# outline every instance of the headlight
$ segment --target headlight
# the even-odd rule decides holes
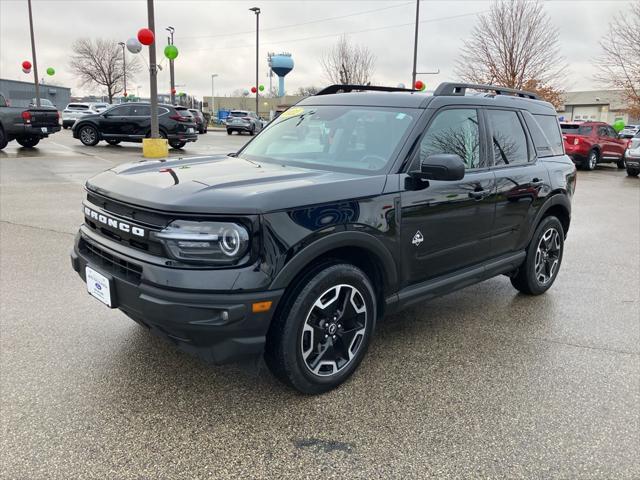
[[[203,222],[180,220],[176,220],[160,232],[154,235],[164,243],[172,256],[177,259],[188,262],[209,263],[227,265],[233,264],[244,257],[249,247],[249,233],[245,227],[236,223],[224,222]]]

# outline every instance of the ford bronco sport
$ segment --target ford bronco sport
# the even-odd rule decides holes
[[[119,165],[87,181],[83,221],[70,260],[92,296],[189,352],[218,363],[261,354],[277,377],[304,393],[321,393],[337,386],[352,374],[364,357],[376,325],[385,314],[504,273],[518,291],[532,295],[542,294],[555,282],[562,260],[576,178],[575,166],[566,154],[554,108],[531,93],[498,87],[444,83],[431,95],[397,88],[334,85],[293,106],[235,154],[141,162]]]

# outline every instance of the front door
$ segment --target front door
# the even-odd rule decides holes
[[[495,175],[488,167],[486,150],[481,133],[484,129],[477,109],[472,107],[443,109],[435,114],[425,131],[415,155],[410,164],[409,170],[419,170],[421,160],[430,155],[441,153],[456,154],[462,158],[467,168],[464,178],[459,181],[427,181],[420,190],[410,186],[401,192],[401,247],[405,285],[418,283],[480,263],[485,259],[490,245],[495,209]]]
[[[131,108],[127,104],[110,109],[102,114],[99,123],[101,133],[106,137],[121,135]]]

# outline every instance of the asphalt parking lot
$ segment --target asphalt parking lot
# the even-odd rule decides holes
[[[265,369],[250,365],[210,366],[174,349],[116,311],[109,310],[90,297],[69,262],[69,251],[81,217],[82,184],[87,177],[122,161],[142,158],[140,145],[84,147],[65,130],[28,151],[12,144],[0,153],[0,360],[1,477],[9,479],[250,478],[640,478],[640,182],[614,167],[603,166],[592,172],[579,172],[573,219],[557,284],[545,295],[531,298],[518,294],[506,277],[497,278],[410,309],[380,325],[367,356],[352,380],[333,392],[317,397],[304,397],[282,387]],[[251,137],[209,132],[176,156],[231,152]]]

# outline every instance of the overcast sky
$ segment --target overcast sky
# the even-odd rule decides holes
[[[176,65],[176,81],[178,89],[199,96],[211,94],[211,73],[216,73],[216,95],[224,95],[252,85],[255,74],[255,15],[247,9],[255,5],[261,8],[260,23],[261,31],[260,80],[268,87],[266,53],[286,51],[294,55],[295,69],[286,77],[286,90],[292,93],[302,86],[327,84],[319,62],[322,55],[343,33],[353,42],[366,45],[376,55],[375,83],[395,85],[401,82],[410,85],[412,62],[413,27],[416,1],[350,0],[258,0],[254,1],[188,0],[156,0],[156,32],[170,25],[176,28],[175,43],[180,52]],[[67,63],[73,40],[82,37],[99,37],[121,41],[134,36],[139,29],[147,25],[146,0],[33,0],[38,66],[42,76],[48,66],[56,68],[55,82],[72,88],[73,94],[102,93],[79,88]],[[599,52],[598,41],[615,13],[628,9],[629,1],[547,0],[544,8],[559,31],[561,47],[570,69],[563,88],[570,90],[596,89],[591,61]],[[418,71],[440,70],[441,74],[422,77],[430,88],[442,81],[455,79],[454,65],[463,44],[477,20],[477,14],[490,8],[488,1],[422,0],[418,63]],[[0,0],[0,77],[30,81],[33,76],[22,73],[21,62],[31,58],[26,0]],[[148,76],[145,71],[128,83],[140,86],[140,95],[148,95]],[[159,92],[169,92],[169,72],[165,59],[165,69],[159,73]],[[166,43],[165,35],[158,35],[162,48]],[[139,55],[147,57],[146,49]]]

